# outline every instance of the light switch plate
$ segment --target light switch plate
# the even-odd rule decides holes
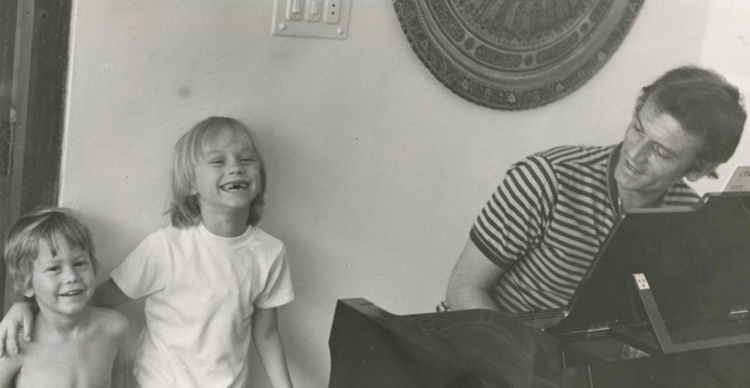
[[[277,36],[308,37],[314,38],[344,39],[348,37],[350,11],[352,0],[274,0],[274,6],[271,35]]]

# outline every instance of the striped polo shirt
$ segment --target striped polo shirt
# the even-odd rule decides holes
[[[538,311],[565,307],[590,265],[613,225],[618,211],[616,187],[612,173],[619,154],[619,145],[605,146],[562,146],[536,154],[512,166],[475,221],[470,234],[471,239],[487,258],[504,270],[498,279],[491,295],[500,310],[507,312]],[[681,180],[668,190],[664,197],[662,206],[691,206],[701,198]]]

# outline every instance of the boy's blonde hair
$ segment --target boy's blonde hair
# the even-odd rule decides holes
[[[57,255],[57,242],[54,234],[59,233],[67,242],[71,248],[79,248],[87,251],[95,274],[98,268],[93,242],[89,229],[81,222],[75,212],[69,209],[53,207],[41,207],[21,217],[12,227],[5,241],[4,258],[8,271],[12,278],[14,291],[21,296],[32,284],[34,260],[38,257],[40,244],[44,242],[49,248],[53,256]]]
[[[261,220],[264,203],[264,196],[266,185],[266,175],[264,163],[249,128],[236,119],[224,117],[210,117],[197,124],[179,139],[174,147],[173,164],[171,172],[172,190],[172,198],[169,210],[172,226],[179,228],[184,228],[197,225],[201,223],[200,205],[196,194],[192,193],[191,189],[194,184],[195,176],[194,172],[196,163],[202,155],[203,147],[213,139],[221,130],[226,129],[231,131],[236,141],[245,141],[252,147],[260,164],[260,186],[258,194],[251,203],[249,215],[246,224],[255,226]]]

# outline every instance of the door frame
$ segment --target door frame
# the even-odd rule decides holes
[[[0,120],[10,122],[11,143],[5,156],[9,174],[0,179],[0,231],[4,240],[7,230],[20,216],[41,205],[58,205],[60,173],[65,115],[66,90],[69,60],[69,46],[73,0],[0,0],[0,19],[3,25],[1,31],[4,36],[0,41],[0,53],[12,53],[10,60],[6,54],[1,57],[0,92],[6,94],[10,91],[9,105],[7,96],[0,96]],[[3,292],[4,312],[15,299],[2,264],[0,268],[0,292]],[[12,71],[7,67],[12,63]]]

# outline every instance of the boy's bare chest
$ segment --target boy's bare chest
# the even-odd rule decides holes
[[[36,344],[29,349],[17,378],[17,388],[23,388],[27,387],[42,388],[49,387],[66,388],[110,387],[111,383],[111,376],[112,366],[117,353],[117,344],[109,341],[72,341],[60,344]]]

